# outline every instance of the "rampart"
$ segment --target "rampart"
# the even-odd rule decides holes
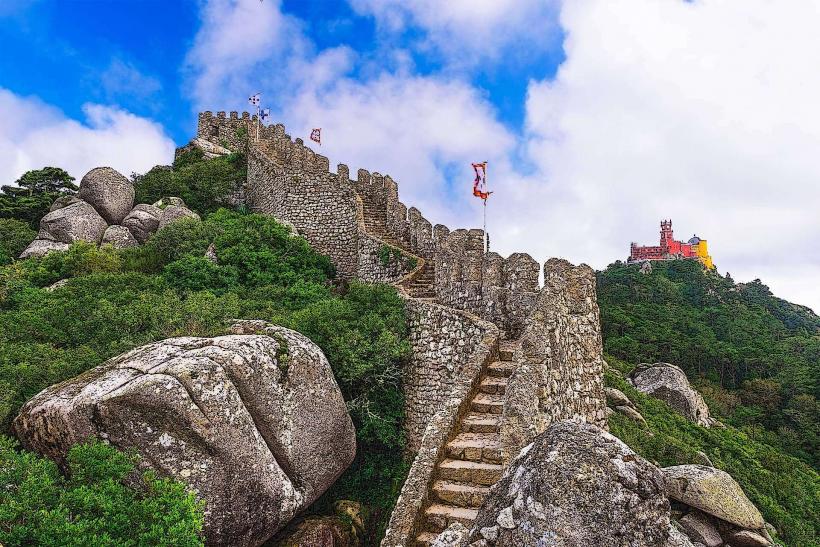
[[[408,545],[421,524],[436,468],[478,388],[480,375],[498,354],[499,339],[520,340],[514,359],[516,369],[509,379],[499,429],[503,457],[507,459],[555,420],[571,417],[605,426],[601,337],[593,271],[586,265],[576,267],[563,260],[552,259],[544,265],[544,287],[539,286],[539,264],[526,253],[515,253],[506,258],[485,250],[483,230],[450,229],[440,224],[433,225],[419,210],[400,202],[397,183],[389,176],[360,169],[353,180],[346,164],[330,172],[328,159],[312,151],[299,139],[292,140],[282,125],[260,127],[257,139],[255,116],[204,112],[199,115],[198,137],[248,155],[248,177],[243,193],[250,209],[292,224],[313,246],[333,260],[340,277],[395,284],[406,299],[413,356],[402,371],[408,448],[417,453],[393,515],[384,545]],[[423,297],[413,292],[420,287],[427,290]]]
[[[543,432],[554,422],[566,419],[575,419],[591,423],[607,429],[603,380],[602,340],[597,302],[594,271],[586,265],[575,266],[562,259],[550,259],[544,266],[545,285],[539,294],[532,314],[526,319],[520,345],[514,359],[517,365],[508,382],[501,423],[502,456],[507,463],[537,435]]]

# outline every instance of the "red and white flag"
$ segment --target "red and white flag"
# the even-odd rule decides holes
[[[312,141],[316,142],[321,145],[321,128],[314,128],[311,133],[310,138]]]
[[[474,180],[473,193],[474,196],[486,201],[489,196],[492,192],[487,191],[486,174],[487,161],[479,163],[473,163],[472,166],[474,169],[476,175]]]

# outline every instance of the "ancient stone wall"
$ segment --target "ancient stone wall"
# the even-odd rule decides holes
[[[605,427],[602,346],[593,270],[584,265],[575,267],[563,260],[550,260],[544,267],[544,287],[539,289],[539,264],[528,255],[518,252],[506,258],[485,251],[483,230],[450,230],[444,225],[433,226],[418,210],[399,201],[397,184],[388,176],[360,169],[352,182],[346,165],[339,165],[336,173],[330,173],[328,159],[311,151],[300,139],[292,140],[282,125],[262,126],[257,139],[252,115],[201,113],[197,136],[236,150],[248,151],[248,179],[244,194],[250,208],[291,223],[315,248],[331,257],[341,276],[372,282],[394,283],[406,299],[413,357],[403,370],[408,448],[418,452],[393,514],[384,545],[406,545],[430,490],[433,470],[460,415],[468,409],[483,367],[496,357],[499,337],[522,339],[515,357],[516,369],[507,385],[501,427],[505,458],[516,453],[555,420],[573,418]],[[422,276],[424,260],[433,266],[436,303],[408,296],[409,287]]]
[[[407,299],[407,305],[412,351],[411,362],[404,368],[403,379],[405,398],[405,417],[409,450],[416,451],[423,434],[433,416],[452,395],[453,386],[465,376],[465,367],[474,363],[476,350],[488,335],[498,335],[497,327],[474,316],[444,306],[415,299]]]
[[[419,430],[424,432],[416,446],[417,453],[399,496],[381,545],[391,547],[402,547],[412,545],[421,511],[428,503],[436,465],[446,457],[446,445],[451,439],[456,424],[469,412],[472,399],[478,393],[482,369],[498,358],[500,333],[496,326],[462,312],[455,312],[443,306],[416,300],[408,300],[412,316],[411,329],[415,349],[445,366],[429,367],[419,360],[414,363],[412,372],[405,377],[405,382],[418,382],[412,391],[418,395],[426,394],[439,400],[436,408],[422,409],[418,407],[408,408],[408,412],[416,412],[412,434],[416,435]],[[448,330],[448,334],[438,338],[439,349],[422,344],[423,336],[429,332],[429,320]],[[441,349],[454,345],[454,354],[463,356],[464,362],[450,370],[442,358],[445,353]],[[429,379],[437,378],[448,380],[450,389],[442,398],[442,385],[430,389]],[[465,335],[453,335],[453,328]],[[425,416],[424,422],[418,421]]]
[[[496,253],[484,253],[484,234],[482,230],[456,230],[452,232],[439,229],[440,236],[435,238],[436,292],[440,301],[452,307],[469,311],[500,326],[510,338],[517,338],[523,329],[527,318],[533,310],[539,290],[538,282],[539,264],[526,253],[515,253],[505,259]]]
[[[248,205],[252,211],[265,213],[292,224],[318,251],[329,256],[334,263],[340,276],[348,278],[356,277],[359,266],[359,229],[357,221],[355,192],[344,177],[346,172],[343,168],[337,175],[326,171],[315,157],[309,159],[305,156],[292,155],[292,160],[302,160],[280,164],[273,161],[256,147],[252,147],[248,152],[248,180],[246,188],[246,197]]]
[[[596,292],[594,271],[586,265],[574,266],[565,260],[551,259],[544,266],[545,282],[522,334],[520,348],[514,357],[517,367],[508,381],[501,425],[503,455],[506,462],[554,422],[564,419],[577,419],[606,428],[605,401],[603,390],[603,371],[602,342]]]
[[[249,135],[255,136],[257,121],[257,116],[245,112],[240,115],[236,112],[225,113],[220,111],[215,115],[211,112],[207,111],[199,114],[198,119],[197,136],[234,151],[246,151]]]
[[[358,257],[356,278],[362,281],[370,283],[383,283],[390,284],[398,282],[418,266],[418,259],[400,249],[366,233],[359,233]]]

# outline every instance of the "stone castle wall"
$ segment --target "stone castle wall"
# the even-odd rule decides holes
[[[586,265],[574,266],[565,260],[551,259],[544,266],[545,285],[538,296],[533,312],[526,320],[520,347],[513,360],[518,364],[507,384],[507,393],[501,420],[502,454],[506,462],[515,457],[519,451],[554,422],[565,419],[576,419],[607,428],[603,387],[603,374],[602,341],[596,293],[596,279],[594,271]]]
[[[408,299],[414,357],[406,372],[407,425],[411,446],[416,446],[431,416],[441,407],[459,370],[469,358],[467,349],[481,333],[463,317],[471,316],[496,324],[508,338],[522,337],[541,353],[521,356],[527,371],[536,370],[520,383],[524,392],[532,388],[532,374],[539,375],[536,384],[545,390],[531,409],[547,421],[575,414],[594,422],[603,408],[601,347],[594,281],[590,268],[551,261],[545,265],[545,287],[539,288],[539,264],[526,253],[516,253],[506,258],[485,251],[483,230],[452,230],[440,224],[434,226],[417,209],[400,202],[397,183],[389,176],[360,169],[352,181],[347,166],[341,164],[333,174],[327,158],[313,152],[301,139],[291,139],[281,124],[261,127],[256,140],[256,116],[205,112],[199,115],[198,137],[248,153],[248,180],[244,191],[249,208],[291,223],[319,251],[331,257],[341,276],[370,282],[405,283],[426,259],[434,266],[436,300],[442,305],[431,309]],[[391,243],[370,232],[364,222],[366,208],[371,222],[379,222]],[[515,408],[510,409],[510,423],[514,423]]]
[[[499,337],[499,331],[493,324],[466,313],[422,300],[410,299],[407,303],[410,331],[410,342],[413,350],[411,361],[404,370],[403,379],[406,401],[405,408],[408,427],[408,448],[414,452],[418,450],[421,439],[432,418],[445,404],[452,395],[452,389],[463,377],[478,373],[481,367],[476,365],[476,350],[489,336],[495,344]]]
[[[309,164],[290,163],[280,164],[273,162],[261,151],[252,146],[248,152],[248,180],[246,192],[247,205],[254,211],[263,212],[290,223],[320,252],[329,256],[342,277],[355,277],[359,268],[359,228],[357,223],[356,196],[349,184],[344,184],[344,169],[338,174],[329,173],[325,170],[309,168]]]

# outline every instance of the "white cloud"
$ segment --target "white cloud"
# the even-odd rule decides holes
[[[526,236],[522,242],[503,237],[503,245],[510,249],[524,245],[540,255],[561,254],[599,267],[627,253],[629,240],[655,243],[660,218],[673,217],[678,236],[688,237],[694,232],[708,240],[717,265],[740,281],[761,277],[779,294],[820,310],[820,295],[808,280],[820,267],[820,254],[813,248],[820,231],[820,102],[820,74],[814,69],[820,50],[820,14],[814,2],[793,2],[773,10],[770,1],[752,0],[739,4],[716,2],[622,2],[598,1],[565,3],[561,21],[566,33],[566,59],[554,81],[531,83],[529,92],[527,148],[541,179],[529,184],[534,196],[557,187],[564,198],[528,205],[523,200],[508,207],[522,207],[512,221]]]
[[[194,101],[201,106],[224,109],[224,102],[228,93],[233,93],[239,97],[230,97],[231,105],[237,105],[249,95],[259,91],[258,82],[271,79],[275,73],[283,78],[275,92],[284,93],[286,80],[284,76],[288,74],[287,65],[291,60],[306,57],[310,44],[302,34],[299,20],[283,14],[278,0],[267,0],[263,2],[227,0],[210,0],[203,5],[201,15],[201,26],[186,60],[186,69],[192,82]]]
[[[410,2],[400,0],[348,0],[357,14],[373,16],[381,32],[400,34],[409,29],[415,28],[420,30],[424,37],[413,45],[429,54],[442,55],[449,64],[464,67],[487,61],[511,61],[508,55],[510,48],[531,58],[536,51],[547,48],[554,44],[557,34],[555,25],[558,2],[553,0],[424,0]]]
[[[100,76],[100,83],[108,100],[125,95],[130,96],[145,102],[157,93],[161,91],[162,87],[161,83],[158,79],[144,74],[132,64],[115,58]]]
[[[108,165],[128,176],[133,172],[143,172],[158,164],[166,164],[172,162],[175,145],[159,124],[110,106],[88,104],[84,106],[85,123],[68,118],[57,109],[35,98],[18,96],[0,87],[0,112],[4,112],[4,122],[0,127],[0,180],[4,184],[11,183],[28,170],[51,166],[61,167],[79,180],[90,168]]]
[[[298,21],[281,13],[277,2],[241,3],[214,0],[205,7],[204,25],[188,58],[199,108],[243,108],[248,93],[259,90],[276,99],[274,119],[284,122],[293,136],[306,138],[311,127],[322,126],[325,145],[319,151],[338,161],[390,174],[399,182],[402,200],[421,209],[430,220],[455,227],[480,225],[480,202],[470,196],[470,161],[490,159],[491,184],[496,191],[489,203],[489,226],[494,248],[504,254],[525,250],[541,261],[553,255],[599,267],[627,255],[630,240],[652,245],[658,238],[658,220],[671,217],[680,239],[696,234],[708,239],[717,265],[741,282],[761,277],[777,294],[820,310],[820,296],[813,280],[820,269],[820,254],[812,248],[820,230],[816,212],[820,206],[820,76],[813,65],[820,56],[820,16],[811,1],[794,2],[773,11],[767,0],[750,0],[742,5],[712,2],[590,1],[565,3],[561,13],[566,59],[554,79],[530,82],[526,99],[526,128],[518,136],[501,124],[489,98],[456,71],[418,77],[409,61],[378,69],[367,66],[365,79],[354,79],[352,69],[369,62],[345,46],[317,52]],[[505,54],[504,47],[544,28],[526,7],[505,10],[502,3],[476,4],[472,12],[461,3],[378,3],[354,0],[359,13],[372,13],[383,28],[398,35],[410,24],[425,30],[427,41],[410,47],[440,47],[448,62],[458,64]],[[443,49],[462,42],[462,58]],[[490,27],[500,30],[484,41],[477,39]],[[396,60],[405,57],[405,43],[394,50]]]

